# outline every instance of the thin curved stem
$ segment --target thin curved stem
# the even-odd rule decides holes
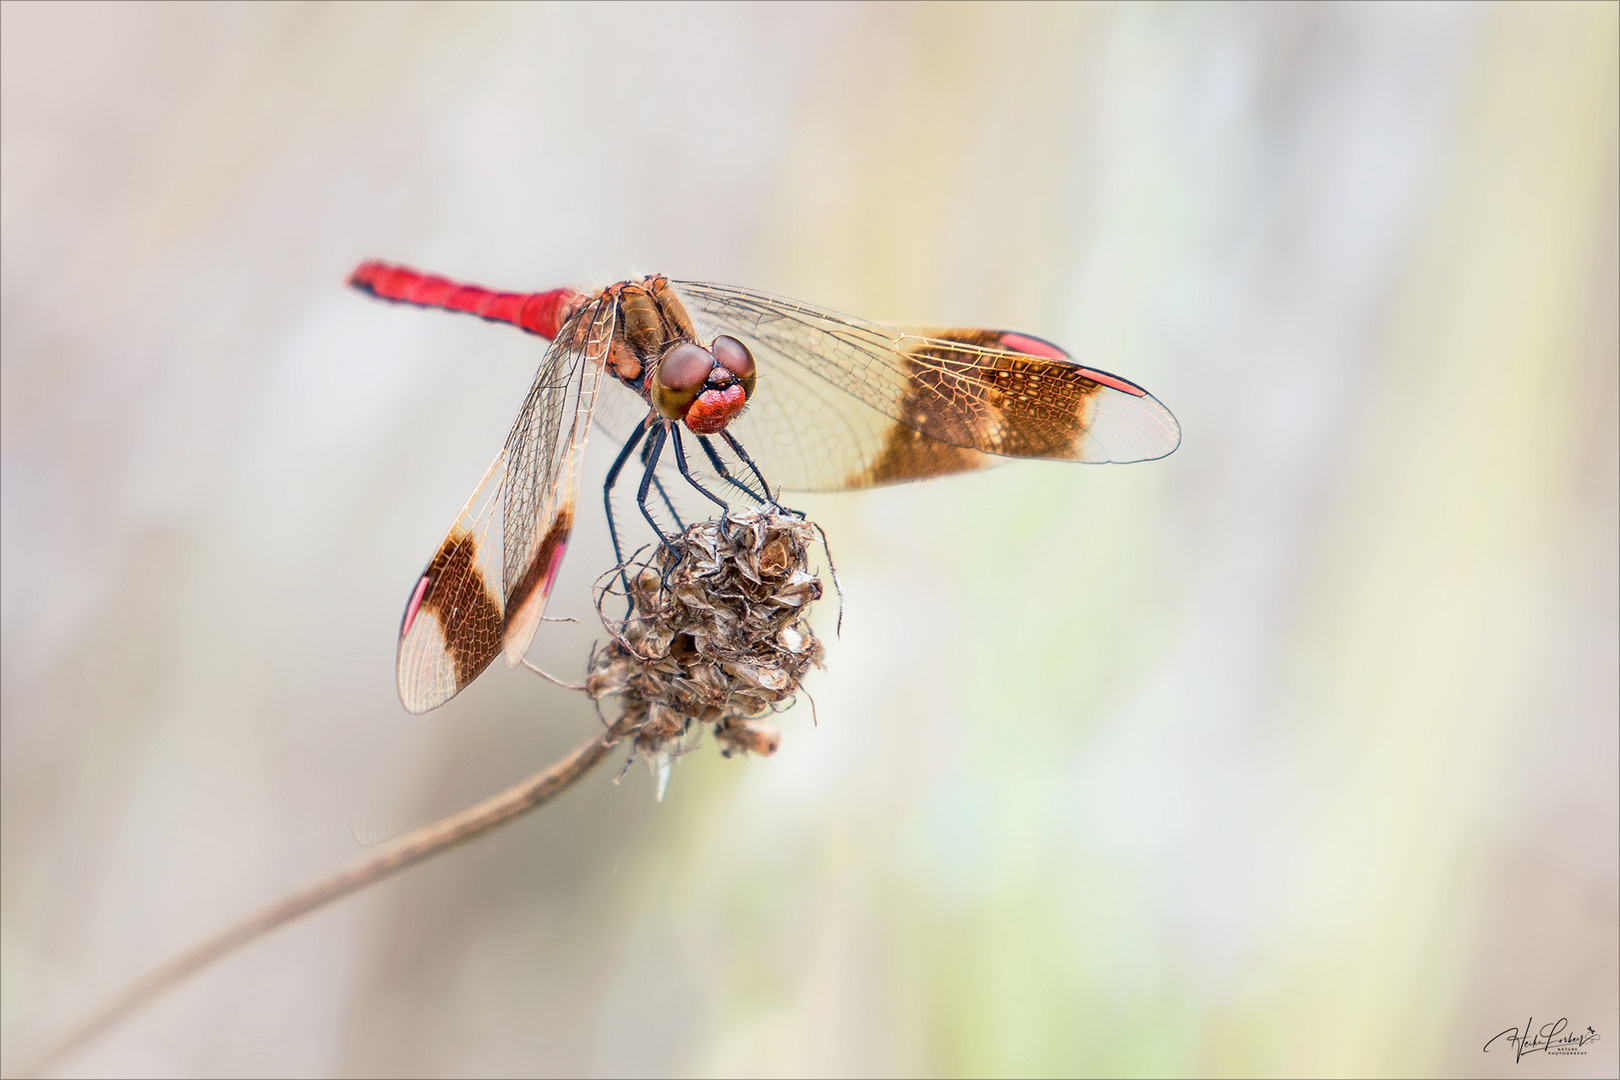
[[[56,1065],[148,1002],[229,953],[297,919],[452,848],[482,836],[543,805],[574,784],[602,760],[628,731],[616,723],[554,764],[485,801],[395,839],[350,868],[297,891],[221,931],[138,979],[17,1075],[35,1075]]]

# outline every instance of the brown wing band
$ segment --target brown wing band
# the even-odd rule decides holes
[[[521,611],[537,589],[549,590],[555,562],[567,540],[572,526],[573,508],[569,505],[561,508],[551,526],[542,539],[522,578],[516,583],[507,596],[506,610],[509,614]]]
[[[955,474],[985,468],[993,459],[981,452],[940,442],[900,423],[893,423],[886,434],[880,451],[865,471],[849,478],[847,486],[852,488],[881,485]]]
[[[423,575],[430,580],[420,607],[432,614],[440,627],[454,667],[457,691],[465,687],[492,662],[500,647],[501,609],[477,564],[478,542],[469,534],[456,530],[446,539]]]
[[[1071,362],[1005,351],[987,355],[979,349],[1002,349],[1003,332],[967,329],[939,330],[908,357],[908,389],[901,405],[901,421],[942,441],[1004,456],[1064,459],[1071,456],[1089,427],[1092,397],[1101,389],[1100,383],[1082,373],[1086,370]],[[959,351],[947,347],[945,340],[978,347]]]

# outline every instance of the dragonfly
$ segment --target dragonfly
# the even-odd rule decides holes
[[[611,495],[628,465],[640,469],[636,505],[658,536],[668,541],[649,503],[655,492],[674,514],[663,480],[670,454],[679,476],[710,501],[729,506],[716,489],[774,504],[778,492],[851,490],[974,471],[1011,458],[1122,464],[1164,458],[1180,445],[1180,428],[1170,411],[1136,382],[1078,363],[1051,341],[1008,330],[884,325],[746,288],[649,276],[594,290],[562,288],[528,294],[494,290],[379,261],[367,261],[352,272],[349,285],[380,300],[476,315],[551,341],[506,441],[413,587],[398,631],[397,680],[401,703],[414,714],[448,702],[501,656],[510,668],[521,664],[540,624],[576,519],[586,445],[593,418],[625,437],[603,487],[614,554],[623,562]]]

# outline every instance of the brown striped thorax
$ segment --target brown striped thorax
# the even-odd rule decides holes
[[[686,309],[664,276],[652,276],[637,282],[621,282],[606,291],[616,304],[616,318],[607,356],[607,371],[646,400],[661,419],[684,422],[695,434],[718,434],[740,412],[754,392],[758,368],[748,347],[736,338],[722,335],[706,346],[698,338]]]

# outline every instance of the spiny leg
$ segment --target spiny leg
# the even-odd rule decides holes
[[[653,485],[674,521],[677,532],[684,532],[685,528],[684,523],[669,496],[660,478],[655,472],[653,476]],[[642,461],[643,466],[647,461],[647,456],[651,449],[651,439],[643,444]]]
[[[695,438],[721,479],[744,492],[750,497],[761,503],[769,502],[768,489],[763,494],[756,491],[734,477],[717,452],[708,436],[700,435]]]
[[[770,487],[757,466],[738,441],[728,431],[721,431],[721,436],[732,450],[754,475],[766,493],[766,501],[774,502]]]
[[[690,485],[721,508],[723,524],[725,514],[729,512],[729,505],[722,499],[701,485],[691,473],[684,451],[680,428],[676,427],[672,442],[677,462],[678,470]]]
[[[681,452],[678,423],[664,422],[649,437],[649,449],[644,454],[645,470],[638,494],[638,504],[644,516],[663,545],[671,554],[668,564],[660,577],[659,590],[667,590],[669,578],[681,561],[682,553],[679,537],[672,539],[664,534],[651,513],[647,503],[649,489],[656,481],[656,467],[666,441],[670,441],[670,427],[674,427],[674,442],[677,458],[685,474],[684,458]]]
[[[658,525],[647,504],[647,498],[655,477],[655,470],[662,450],[668,436],[667,425],[660,423],[651,432],[649,436],[650,450],[644,454],[645,467],[637,498],[638,506],[661,543],[667,546],[673,546],[669,538]]]
[[[649,418],[642,420],[623,447],[608,472],[604,484],[604,502],[608,526],[617,564],[621,566],[625,563],[616,529],[614,513],[611,496],[622,470],[637,446],[642,443],[649,429]]]
[[[639,424],[620,452],[608,473],[604,485],[604,501],[608,525],[626,603],[626,619],[634,612],[634,600],[628,576],[627,566],[616,530],[616,520],[611,497],[622,470],[639,444],[645,448],[650,447],[653,440],[647,437],[654,424],[654,417],[649,413]]]
[[[766,501],[779,508],[802,519],[806,516],[802,511],[794,510],[780,505],[771,493],[771,489],[758,467],[737,440],[729,432],[721,431],[721,436],[732,450],[747,466],[761,485],[767,496]]]

